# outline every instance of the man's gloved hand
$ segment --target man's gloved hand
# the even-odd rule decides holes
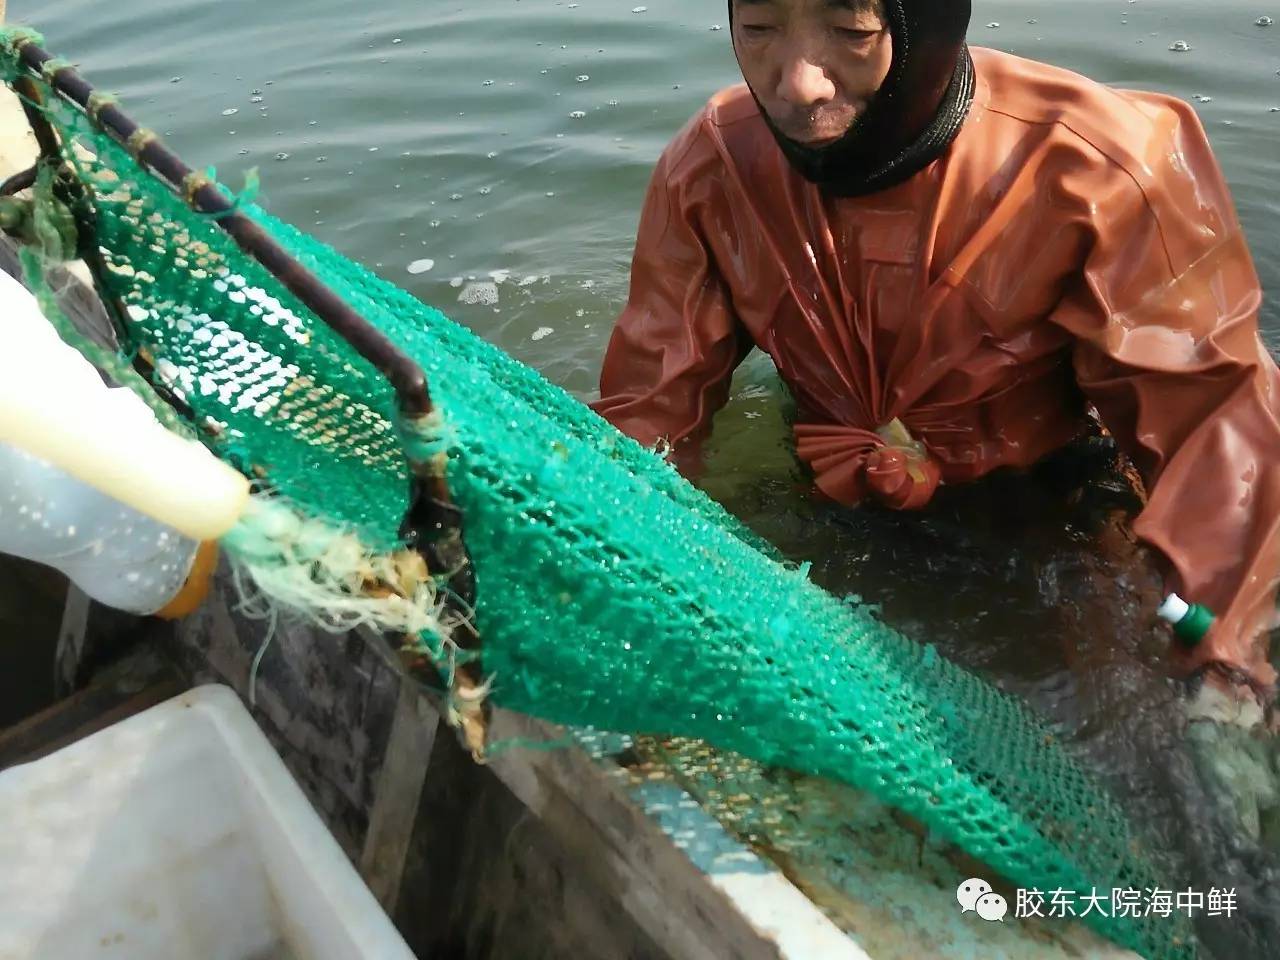
[[[1266,703],[1245,676],[1215,664],[1191,681],[1187,711],[1187,742],[1205,787],[1233,817],[1242,832],[1269,849],[1280,849],[1280,738],[1274,704]]]

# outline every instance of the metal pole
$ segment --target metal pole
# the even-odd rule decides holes
[[[255,258],[303,303],[352,346],[390,381],[397,395],[402,414],[412,418],[423,417],[432,411],[426,380],[420,368],[382,334],[284,250],[258,224],[234,211],[234,205],[212,184],[206,184],[193,191],[192,204],[200,212],[222,214],[216,221],[245,251]],[[139,160],[180,192],[193,170],[156,139],[136,154]],[[88,112],[93,88],[70,67],[57,72],[49,85]],[[140,126],[112,104],[106,104],[91,115],[98,125],[126,143]],[[24,66],[38,74],[50,55],[32,43],[23,45],[20,56]]]
[[[260,225],[241,214],[214,184],[205,182],[192,191],[188,201],[196,211],[218,214],[215,222],[231,236],[240,248],[259,262],[319,318],[386,377],[396,393],[401,415],[413,421],[433,412],[426,376],[416,363],[287,252]],[[462,649],[477,650],[482,646],[471,616],[476,597],[474,569],[463,536],[463,515],[453,501],[440,465],[408,456],[411,478],[410,503],[400,532],[409,547],[422,554],[432,572],[444,573],[449,581],[444,604],[458,620],[454,640]],[[98,127],[126,144],[141,128],[111,102],[92,107],[93,87],[68,66],[49,78],[49,88],[83,108]],[[152,139],[133,155],[140,163],[182,195],[193,170],[157,139]],[[20,60],[27,69],[39,75],[51,55],[31,42],[20,49]],[[457,668],[459,689],[469,691],[481,688],[483,677],[477,665],[469,664]],[[483,725],[464,724],[473,753],[483,744]],[[39,137],[53,136],[48,125],[36,112],[31,122]]]

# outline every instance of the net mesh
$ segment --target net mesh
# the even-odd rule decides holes
[[[462,511],[476,574],[484,669],[496,704],[567,724],[696,738],[761,761],[854,784],[915,818],[1015,883],[1045,891],[1167,887],[1118,804],[1023,705],[809,581],[806,567],[790,565],[653,453],[621,435],[563,391],[410,295],[256,207],[244,211],[421,366],[448,427],[448,482]],[[84,114],[40,82],[44,112],[60,135],[64,159],[86,188],[106,269],[100,281],[127,313],[124,354],[142,350],[166,385],[190,406],[197,433],[218,456],[263,479],[312,516],[356,528],[370,546],[394,547],[410,489],[392,391],[387,382],[206,216],[193,211]],[[1179,916],[1108,916],[1099,911],[1085,920],[1105,935],[1153,959],[1195,956],[1192,932]],[[0,67],[11,84],[20,70],[8,31],[0,33]]]

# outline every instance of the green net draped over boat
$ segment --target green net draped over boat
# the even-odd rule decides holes
[[[849,782],[894,805],[1023,887],[1070,891],[1167,888],[1117,804],[1023,705],[814,584],[683,479],[660,457],[623,436],[562,390],[392,284],[250,204],[244,211],[423,368],[447,426],[448,482],[462,511],[477,579],[477,619],[494,703],[561,723],[698,738],[755,759]],[[369,544],[393,545],[406,508],[408,482],[393,392],[384,379],[229,238],[211,217],[195,212],[85,115],[38,80],[46,115],[61,136],[63,155],[89,193],[106,268],[102,283],[127,308],[128,337],[191,407],[201,436],[219,456],[259,476],[315,517],[358,529]],[[1086,920],[1107,936],[1151,958],[1194,957],[1191,932],[1178,915],[1109,917],[1097,910]],[[20,74],[9,31],[0,32],[0,67],[10,83]]]

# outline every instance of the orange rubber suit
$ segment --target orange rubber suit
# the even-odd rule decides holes
[[[871,195],[840,198],[819,191],[788,164],[745,85],[722,91],[677,136],[657,165],[641,220],[629,299],[607,350],[596,411],[643,444],[670,441],[678,461],[695,451],[727,398],[732,373],[753,346],[769,354],[795,397],[797,451],[826,495],[849,506],[868,498],[901,510],[926,505],[938,484],[971,481],[1001,467],[1027,467],[1084,432],[1091,404],[1143,477],[1150,497],[1134,532],[1168,560],[1167,587],[1219,615],[1212,632],[1193,650],[1174,643],[1174,667],[1186,675],[1210,666],[1243,675],[1265,696],[1275,692],[1266,646],[1280,571],[1280,373],[1258,337],[1260,286],[1228,191],[1194,110],[1170,97],[1109,89],[1072,73],[990,50],[974,49],[976,85],[968,118],[946,153],[906,181]]]

